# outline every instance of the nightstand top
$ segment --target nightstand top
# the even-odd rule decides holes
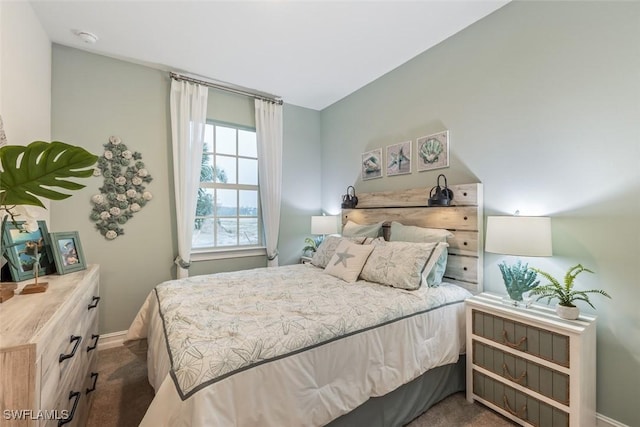
[[[472,296],[466,300],[467,304],[473,307],[490,310],[514,317],[519,318],[523,321],[543,322],[555,325],[564,329],[573,330],[578,333],[591,325],[596,320],[596,316],[588,315],[581,313],[577,320],[566,320],[557,316],[553,307],[548,306],[536,303],[527,308],[508,305],[503,302],[505,296],[486,292]]]

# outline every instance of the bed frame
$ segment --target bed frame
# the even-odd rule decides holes
[[[427,204],[430,188],[421,188],[388,192],[364,193],[358,194],[358,204],[355,209],[342,209],[342,225],[350,220],[359,224],[371,224],[384,221],[385,240],[389,238],[390,222],[396,221],[406,225],[446,229],[453,233],[454,237],[448,239],[449,247],[449,256],[445,276],[445,281],[459,285],[474,293],[483,292],[483,186],[479,183],[448,186],[455,193],[450,207],[429,207]]]

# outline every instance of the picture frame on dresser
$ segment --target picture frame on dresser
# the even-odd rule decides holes
[[[17,282],[31,279],[35,277],[35,272],[34,267],[39,264],[38,276],[55,273],[55,264],[50,240],[46,222],[42,220],[37,221],[38,229],[34,231],[27,231],[26,226],[26,221],[17,221],[5,220],[2,224],[2,245],[5,249],[4,255],[7,260],[8,268],[12,280]]]
[[[62,275],[86,269],[86,263],[78,231],[72,232],[60,232],[50,233],[50,237],[54,260],[57,273]]]

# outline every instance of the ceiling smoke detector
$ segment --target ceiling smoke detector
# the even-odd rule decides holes
[[[84,31],[74,31],[74,34],[81,40],[85,43],[90,44],[94,44],[98,39],[98,37],[94,34],[90,32]]]

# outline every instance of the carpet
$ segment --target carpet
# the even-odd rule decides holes
[[[141,341],[136,344],[112,348],[99,351],[97,388],[89,415],[87,427],[134,427],[139,424],[154,396],[154,392],[147,379],[146,356],[146,341]],[[464,393],[455,393],[434,406],[421,416],[410,423],[407,427],[504,427],[516,425],[505,418],[480,404],[466,402]]]

